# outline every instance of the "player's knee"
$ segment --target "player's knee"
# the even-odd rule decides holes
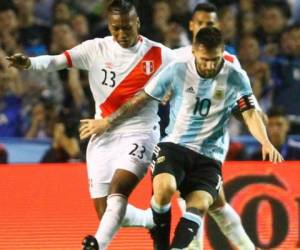
[[[160,203],[165,203],[172,198],[173,194],[176,192],[177,186],[176,188],[176,183],[173,179],[168,177],[169,176],[156,176],[153,181],[153,187],[155,199]],[[165,178],[156,178],[158,177],[167,177]]]

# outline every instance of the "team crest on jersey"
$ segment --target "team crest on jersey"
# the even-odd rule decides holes
[[[225,94],[223,89],[216,89],[214,93],[213,98],[217,100],[221,100],[224,99]]]
[[[142,66],[143,64],[143,72],[147,75],[151,75],[154,71],[154,62],[152,61],[143,61]]]

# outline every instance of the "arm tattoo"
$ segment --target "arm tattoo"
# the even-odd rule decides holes
[[[123,121],[123,120],[132,116],[140,110],[147,102],[151,100],[151,97],[148,95],[143,91],[142,91],[127,102],[124,104],[112,114],[108,117],[108,121],[109,123],[112,127],[117,124]]]

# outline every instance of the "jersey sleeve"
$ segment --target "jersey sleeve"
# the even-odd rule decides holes
[[[161,101],[167,92],[170,88],[173,80],[173,68],[174,64],[172,63],[164,69],[158,74],[153,78],[151,79],[144,89],[146,93],[155,99],[159,101]]]
[[[68,67],[73,67],[84,70],[89,70],[96,55],[97,47],[97,43],[95,39],[93,40],[88,40],[78,45],[71,49],[64,52],[65,57],[66,56]]]
[[[233,70],[229,77],[229,81],[233,84],[236,92],[236,103],[237,107],[241,112],[254,108],[258,105],[258,103],[255,105],[256,100],[253,94],[252,88],[251,87],[249,78],[244,70]]]

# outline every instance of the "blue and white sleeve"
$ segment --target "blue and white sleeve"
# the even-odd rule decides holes
[[[251,87],[249,78],[244,70],[234,70],[230,76],[231,80],[234,85],[237,94],[236,97],[236,103],[238,107],[241,112],[245,111],[249,109],[256,108],[257,106],[256,100],[253,94],[252,88]]]
[[[171,86],[173,77],[173,72],[174,64],[172,63],[158,74],[158,75],[151,79],[144,89],[147,94],[155,99],[159,101],[161,101]]]

